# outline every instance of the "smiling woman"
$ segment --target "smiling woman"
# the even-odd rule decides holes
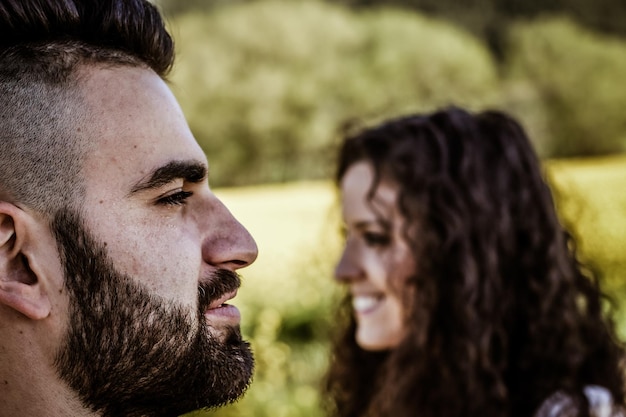
[[[327,379],[328,415],[338,417],[519,417],[624,416],[624,349],[616,337],[612,321],[603,308],[601,291],[594,273],[577,262],[574,242],[558,221],[550,191],[542,177],[540,164],[523,129],[509,115],[494,111],[472,114],[455,107],[430,114],[406,116],[366,130],[346,139],[340,151],[337,179],[341,192],[346,235],[345,248],[336,269],[336,280],[348,289],[340,317],[346,318],[338,331]]]
[[[370,164],[363,161],[355,164],[346,172],[341,181],[343,216],[346,226],[346,243],[343,255],[336,269],[337,279],[349,285],[354,313],[358,323],[356,339],[360,346],[369,350],[378,350],[395,347],[402,339],[404,333],[401,289],[392,287],[410,274],[415,268],[409,244],[402,236],[405,224],[396,204],[399,189],[388,182],[378,185],[375,196],[370,194],[374,178],[374,172]]]

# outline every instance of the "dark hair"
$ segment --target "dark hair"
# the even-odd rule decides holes
[[[342,417],[381,416],[407,417],[496,416],[531,416],[546,398],[558,391],[566,392],[580,404],[580,415],[587,415],[583,387],[597,384],[609,390],[617,404],[624,404],[623,348],[616,336],[612,320],[604,312],[603,297],[595,274],[577,261],[573,240],[559,223],[550,191],[543,178],[541,166],[522,127],[508,115],[495,111],[471,114],[455,107],[438,112],[395,119],[346,139],[340,149],[337,176],[338,183],[353,164],[364,160],[374,166],[375,178],[371,194],[383,179],[399,187],[398,207],[409,226],[405,236],[416,260],[417,270],[404,284],[414,288],[415,299],[408,301],[407,335],[397,347],[387,352],[366,352],[355,343],[355,323],[346,301],[339,311],[345,322],[335,343],[325,386],[329,415]]]
[[[145,0],[0,0],[0,198],[25,205],[45,213],[50,213],[75,200],[81,194],[80,163],[89,141],[88,115],[82,104],[79,69],[89,65],[130,66],[149,68],[164,78],[173,64],[174,53],[173,42],[157,9]]]
[[[10,63],[5,57],[10,56],[21,58],[22,62],[13,62],[14,71],[30,72],[33,65],[44,70],[43,77],[52,76],[51,69],[57,67],[60,73],[73,71],[76,63],[81,61],[108,62],[118,56],[124,62],[130,60],[143,63],[163,77],[172,66],[174,57],[173,42],[156,7],[146,0],[1,0],[0,5],[0,48],[2,59],[2,73],[5,77]],[[24,68],[23,63],[31,64]]]

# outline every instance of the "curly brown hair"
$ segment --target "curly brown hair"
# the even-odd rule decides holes
[[[588,415],[583,387],[597,384],[609,390],[617,405],[624,405],[623,347],[617,336],[595,273],[577,260],[574,241],[559,222],[549,187],[543,179],[541,165],[522,127],[509,116],[496,110],[473,114],[455,107],[424,115],[416,115],[395,119],[345,139],[340,150],[336,180],[338,184],[352,164],[365,160],[373,165],[375,177],[370,196],[383,179],[399,187],[398,207],[409,225],[405,235],[419,268],[407,279],[402,295],[413,294],[407,305],[406,336],[396,348],[383,352],[367,352],[355,343],[355,323],[347,298],[338,313],[344,323],[337,335],[324,388],[328,415],[340,417],[387,416],[401,417],[504,416],[531,416],[545,399],[557,391],[565,392],[578,403],[580,416]]]

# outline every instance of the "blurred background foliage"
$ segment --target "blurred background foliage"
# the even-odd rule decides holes
[[[498,78],[489,53],[476,39],[448,24],[391,10],[353,14],[343,7],[308,1],[297,2],[263,1],[220,9],[208,14],[199,13],[180,15],[175,22],[181,60],[173,75],[173,84],[194,133],[207,152],[214,167],[213,184],[232,185],[273,182],[328,177],[332,144],[338,127],[350,123],[357,117],[377,117],[441,105],[455,100],[482,106],[498,91]],[[415,38],[418,42],[405,42]]]
[[[205,1],[160,0],[178,45],[178,61],[170,79],[194,133],[213,163],[212,185],[226,186],[325,178],[332,172],[332,153],[338,129],[400,113],[430,109],[454,103],[472,108],[500,107],[518,116],[530,132],[542,157],[601,155],[624,151],[626,140],[626,89],[622,74],[626,74],[626,42],[623,36],[624,6],[622,0],[590,2],[562,1],[536,2],[481,0],[466,3],[423,1],[363,1],[327,2],[308,0]]]
[[[199,412],[193,416],[321,417],[317,391],[325,366],[333,307],[340,296],[332,283],[332,270],[340,249],[336,196],[328,180],[333,174],[335,149],[341,132],[391,116],[455,104],[478,110],[493,106],[511,112],[523,122],[544,161],[562,219],[579,240],[582,259],[598,270],[610,294],[624,304],[626,261],[626,156],[609,156],[626,150],[626,24],[626,2],[617,0],[375,0],[154,0],[164,11],[177,45],[177,62],[169,80],[211,165],[211,183],[220,197],[256,238],[261,252],[256,263],[243,271],[244,285],[236,301],[243,315],[242,330],[253,346],[257,361],[254,384],[241,402],[211,413]],[[621,334],[626,337],[626,320],[620,312]]]

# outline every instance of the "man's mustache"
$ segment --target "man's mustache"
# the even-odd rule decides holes
[[[241,285],[241,280],[238,274],[232,271],[225,269],[218,269],[205,280],[198,285],[198,294],[199,300],[198,304],[201,312],[204,312],[213,301],[217,300],[225,295],[238,289]]]

